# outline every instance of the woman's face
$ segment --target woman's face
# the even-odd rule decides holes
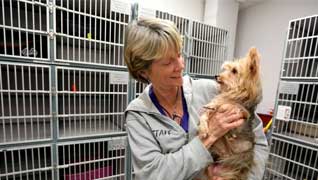
[[[153,86],[163,88],[174,88],[177,86],[182,86],[183,80],[182,81],[182,76],[184,68],[184,62],[183,57],[179,54],[175,54],[159,59],[155,60],[151,65],[149,69],[145,72],[147,76],[150,80],[153,85]]]

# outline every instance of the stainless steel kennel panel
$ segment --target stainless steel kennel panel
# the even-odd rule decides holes
[[[134,90],[135,92],[135,97],[138,97],[143,91],[147,86],[149,84],[138,82],[134,80],[135,86]]]
[[[56,77],[57,87],[57,93],[58,101],[57,106],[58,112],[57,116],[58,120],[58,130],[59,137],[85,136],[92,135],[99,135],[123,132],[124,130],[124,115],[123,113],[127,105],[128,97],[128,73],[126,72],[111,71],[64,67],[57,67]]]
[[[50,68],[49,66],[30,64],[4,62],[0,62],[0,144],[7,144],[13,142],[20,142],[50,139],[51,137],[52,126],[51,105],[50,78]]]
[[[302,143],[297,143],[291,142],[280,137],[274,136],[272,140],[271,154],[269,159],[268,168],[265,174],[265,179],[272,180],[317,180],[317,165],[318,161],[317,148],[313,148],[312,146],[308,146]]]
[[[297,19],[290,21],[282,64],[281,74],[276,99],[274,122],[271,131],[271,136],[270,140],[271,144],[270,159],[266,171],[264,179],[291,180],[297,180],[301,179],[314,180],[318,180],[318,87],[318,53],[317,49],[318,43],[318,15]]]
[[[185,59],[187,59],[187,55],[189,42],[188,40],[189,32],[192,21],[190,21],[190,19],[175,15],[174,15],[170,13],[157,10],[156,9],[155,15],[156,13],[156,18],[165,19],[172,21],[176,26],[178,28],[179,32],[181,35],[183,42],[182,54]]]
[[[157,10],[156,11],[156,17],[162,19],[166,19],[171,21],[175,23],[175,24],[179,30],[180,33],[183,37],[187,35],[189,32],[190,19],[175,15],[174,15],[170,13]]]
[[[53,165],[51,157],[52,153],[52,149],[50,145],[33,146],[20,146],[0,151],[0,180],[7,180],[12,179],[23,180],[27,179],[38,180],[48,180],[53,179]]]
[[[318,82],[305,82],[299,81],[295,82],[285,81],[281,80],[279,88],[279,93],[277,99],[277,106],[279,110],[290,111],[283,117],[278,114],[275,120],[275,128],[273,132],[275,134],[279,134],[280,136],[293,137],[293,139],[303,143],[308,143],[314,145],[318,144],[318,134],[317,130],[318,122]]]
[[[59,0],[55,2],[55,45],[56,49],[55,54],[57,62],[58,61],[95,64],[101,65],[124,66],[123,49],[125,29],[128,23],[130,14],[130,4],[122,1],[114,0],[82,0],[78,1],[74,0]]]
[[[117,137],[113,138],[101,139],[89,141],[73,142],[62,143],[58,145],[58,179],[64,180],[81,179],[108,179],[125,180],[125,168],[126,148],[126,137]]]
[[[48,60],[48,31],[48,1],[44,0],[0,0],[0,56],[6,57],[10,57],[27,59],[31,61],[35,59],[38,60]]]
[[[220,70],[222,63],[226,60],[227,46],[227,39],[228,34],[226,30],[195,21],[193,23],[189,39],[190,39],[190,45],[189,58],[187,59],[188,73],[191,75],[204,75],[211,76],[218,74]]]
[[[312,16],[314,17],[299,19],[300,20],[291,21],[289,26],[288,38],[286,44],[286,50],[284,59],[283,64],[283,72],[281,73],[281,77],[286,79],[287,78],[296,79],[294,78],[301,79],[318,79],[318,58],[317,60],[318,52],[317,34],[318,32],[318,20],[317,16]]]

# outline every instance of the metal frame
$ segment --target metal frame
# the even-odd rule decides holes
[[[192,26],[192,30],[190,35],[190,39],[191,49],[188,61],[187,60],[188,72],[189,74],[195,77],[217,75],[220,71],[221,66],[226,59],[227,45],[227,34],[228,34],[226,30],[211,26],[200,22],[194,21]]]
[[[58,1],[50,0],[32,0],[6,1],[2,0],[0,4],[2,17],[0,23],[0,45],[4,45],[0,52],[0,74],[1,78],[0,91],[1,105],[0,158],[1,162],[0,179],[54,179],[65,178],[61,169],[71,169],[71,166],[81,167],[81,164],[88,164],[92,169],[99,164],[117,165],[121,169],[116,168],[109,174],[104,174],[100,177],[106,176],[117,179],[125,179],[125,159],[129,159],[126,154],[126,134],[123,123],[123,112],[128,100],[128,76],[123,63],[123,34],[130,15],[125,13],[121,13],[119,9],[110,9],[102,5],[99,10],[104,9],[109,17],[101,17],[97,14],[78,12],[66,4],[75,5],[75,1],[67,0]],[[107,157],[91,159],[88,157],[72,164],[61,163],[60,156],[64,157],[63,149],[80,144],[94,144],[98,146],[104,143],[108,144],[106,151]],[[68,31],[72,28],[67,27],[68,32],[58,31],[56,19],[63,16],[57,13],[62,11],[74,20],[75,17],[86,17],[90,23],[95,23],[95,26],[90,26],[89,30],[95,29],[90,37],[83,37]],[[76,111],[81,108],[81,99],[87,100],[85,107],[93,107],[92,111],[84,116],[90,119],[83,124],[94,124],[94,127],[85,129],[86,134],[75,130],[73,134],[62,135],[61,126],[61,122],[66,123],[73,122],[70,127],[74,130],[80,117],[74,113],[67,113],[71,109]],[[86,53],[93,59],[102,59],[95,56],[101,48],[109,48],[107,61],[92,61],[88,57],[87,61],[75,61],[72,55],[77,54],[76,58],[80,57],[81,53]],[[101,24],[105,26],[108,21],[111,29],[107,37],[112,36],[107,43],[106,34],[98,39],[94,34],[102,29]],[[74,53],[71,49],[75,40],[81,41],[87,44],[88,51],[83,51]],[[77,3],[90,3],[96,6],[105,3],[109,5],[115,1],[93,0],[85,0]],[[59,49],[58,42],[63,36],[67,45],[64,50]],[[81,84],[81,79],[88,84],[94,84],[83,91]],[[69,89],[68,83],[79,83],[78,89]],[[104,173],[100,168],[98,172],[92,170],[87,174]],[[23,46],[23,41],[32,41],[30,45]],[[82,77],[74,77],[71,73],[79,73]],[[105,125],[100,131],[96,132],[100,124]],[[66,104],[71,97],[74,104]],[[59,57],[59,52],[63,52],[67,55]],[[23,48],[27,48],[26,54],[23,54]],[[107,100],[107,105],[99,99]],[[122,78],[119,82],[115,78]],[[121,159],[119,164],[116,159]],[[109,97],[113,97],[110,103]],[[75,27],[80,29],[79,24]],[[103,83],[104,88],[100,88]],[[101,109],[103,103],[104,110]],[[32,113],[27,115],[27,111]]]
[[[50,76],[50,66],[41,66],[34,64],[20,64],[8,62],[6,63],[0,61],[0,89],[1,103],[0,107],[1,121],[2,121],[1,126],[2,133],[0,135],[0,144],[7,144],[19,142],[24,142],[42,140],[46,140],[52,138],[51,133],[52,125],[50,121],[51,117],[51,97],[49,88]],[[32,128],[32,132],[28,130]]]
[[[264,179],[294,180],[299,179],[318,179],[318,168],[317,164],[318,154],[318,113],[317,109],[318,105],[318,70],[318,15],[291,20],[290,22],[286,40],[281,68],[281,72],[278,91],[276,96],[275,111],[273,121],[273,127],[270,132],[269,141],[271,145],[269,160]]]
[[[131,162],[131,154],[126,142],[126,133],[124,125],[124,109],[130,101],[139,95],[146,85],[137,83],[129,76],[123,60],[123,48],[125,28],[130,21],[138,18],[138,4],[133,5],[117,0],[14,0],[8,1],[0,0],[0,48],[0,88],[0,163],[0,179],[61,179],[85,177],[105,179],[133,179],[133,174]],[[210,78],[216,73],[217,69],[200,71],[206,64],[199,65],[196,71],[190,71],[192,63],[199,63],[201,56],[208,59],[209,63],[215,63],[216,58],[223,62],[223,55],[213,56],[208,54],[221,54],[220,49],[212,48],[213,45],[226,48],[226,34],[216,33],[223,30],[168,13],[155,10],[155,17],[172,20],[180,30],[184,41],[183,54],[187,62],[186,73],[196,77],[200,76]],[[198,48],[197,41],[202,43],[197,54],[192,53]],[[196,31],[195,24],[200,26]],[[204,47],[211,49],[205,52]],[[197,37],[195,33],[204,35]]]

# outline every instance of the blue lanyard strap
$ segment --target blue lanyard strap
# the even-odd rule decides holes
[[[165,113],[162,107],[159,103],[153,91],[153,87],[151,86],[149,91],[149,95],[153,103],[159,111],[161,114],[165,116]]]
[[[189,124],[189,115],[186,101],[185,100],[184,94],[183,91],[183,87],[182,90],[182,97],[183,111],[183,115],[181,123],[182,128],[187,132],[188,132]]]
[[[185,98],[183,92],[183,88],[181,88],[182,92],[182,100],[183,110],[183,114],[180,125],[186,132],[188,132],[189,124],[189,115],[187,107],[187,102],[186,104]],[[165,111],[164,113],[164,108],[160,105],[158,100],[155,95],[153,91],[153,87],[151,86],[149,90],[149,95],[153,103],[162,115],[166,116]]]

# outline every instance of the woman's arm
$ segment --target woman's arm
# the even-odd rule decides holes
[[[253,130],[253,131],[255,134],[255,142],[256,142],[254,150],[254,160],[255,164],[249,175],[249,180],[261,180],[263,177],[265,169],[265,166],[269,155],[269,151],[268,144],[266,137],[263,131],[263,126],[262,122],[256,114],[255,116],[255,121],[257,121],[257,125]]]
[[[161,180],[172,179],[177,180],[190,179],[209,164],[213,162],[211,155],[204,146],[200,139],[197,137],[193,139],[187,144],[183,145],[180,149],[175,152],[163,154],[158,143],[146,121],[141,115],[135,112],[127,112],[126,116],[127,124],[128,141],[132,154],[132,158],[136,179],[144,180],[148,179],[155,180]]]

